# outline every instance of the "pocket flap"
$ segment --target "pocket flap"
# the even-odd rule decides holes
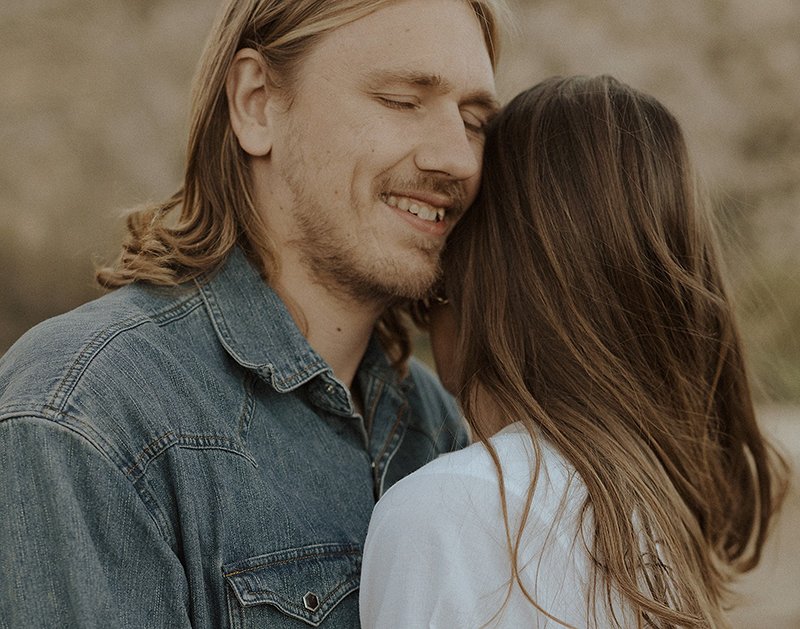
[[[356,545],[328,543],[284,550],[236,562],[223,566],[224,576],[241,605],[246,607],[267,604],[275,606],[287,614],[304,621],[313,626],[318,626],[339,601],[359,587],[362,548]]]

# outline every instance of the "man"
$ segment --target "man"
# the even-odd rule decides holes
[[[358,627],[357,595],[362,545],[373,503],[393,482],[466,439],[454,405],[427,371],[408,359],[408,339],[398,322],[397,301],[424,296],[438,275],[438,255],[451,228],[475,196],[479,180],[483,126],[494,110],[495,13],[487,1],[445,0],[253,0],[227,3],[212,33],[197,80],[186,178],[182,189],[169,203],[131,215],[127,240],[117,264],[98,273],[102,284],[118,291],[31,330],[6,354],[0,367],[0,471],[2,478],[2,626],[195,627]]]

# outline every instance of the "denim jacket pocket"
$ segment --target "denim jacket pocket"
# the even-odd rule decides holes
[[[359,587],[362,552],[361,546],[350,544],[326,543],[284,550],[223,565],[224,577],[235,600],[228,600],[232,626],[240,628],[252,626],[274,626],[258,624],[268,618],[253,618],[265,610],[274,618],[274,607],[284,614],[284,623],[290,616],[314,627],[319,626],[341,601]]]

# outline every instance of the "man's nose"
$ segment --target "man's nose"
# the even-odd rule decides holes
[[[460,114],[457,112],[432,118],[426,126],[415,154],[415,164],[420,170],[441,173],[458,180],[466,180],[480,174],[483,138],[471,137],[466,128]]]

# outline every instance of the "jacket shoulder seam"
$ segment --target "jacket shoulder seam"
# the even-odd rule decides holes
[[[122,320],[113,325],[98,330],[83,346],[67,369],[46,406],[63,413],[70,398],[76,387],[92,362],[112,340],[121,334],[151,322],[161,326],[184,317],[202,305],[202,301],[197,294],[189,298],[162,310],[149,315],[141,315]]]

